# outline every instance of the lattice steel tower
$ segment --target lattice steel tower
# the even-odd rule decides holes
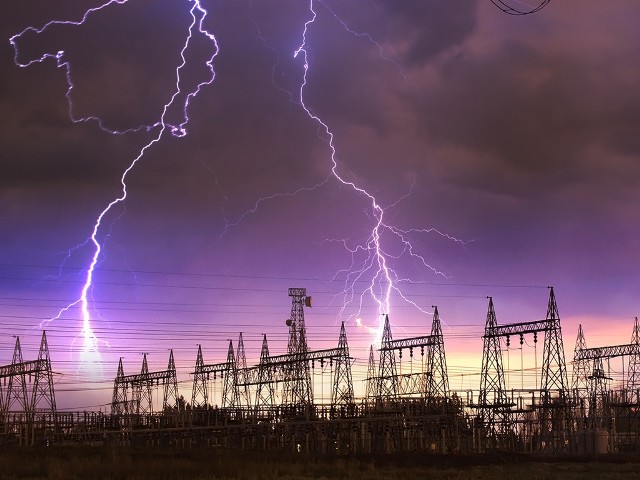
[[[228,353],[226,363],[227,366],[226,373],[222,373],[224,376],[222,400],[222,408],[234,408],[239,406],[239,391],[237,387],[238,381],[236,359],[233,347],[232,341],[229,339]]]
[[[179,393],[178,389],[177,376],[173,351],[171,348],[167,371],[167,377],[163,380],[164,384],[163,401],[163,411],[174,409],[180,411]]]
[[[434,306],[434,311],[431,332],[432,341],[428,348],[427,371],[428,372],[426,397],[430,399],[439,398],[448,398],[449,394],[449,385],[443,335],[437,306]]]
[[[377,383],[376,374],[376,365],[375,361],[373,345],[370,346],[368,363],[367,374],[365,386],[365,397],[367,401],[372,400],[375,396]]]
[[[541,375],[540,424],[541,446],[544,442],[543,450],[547,449],[556,453],[573,448],[568,438],[573,426],[572,417],[572,400],[568,394],[568,382],[560,320],[553,288],[549,286],[550,290],[548,308],[545,322],[546,326],[543,355],[543,362]]]
[[[207,379],[208,373],[203,372],[204,363],[201,345],[199,343],[198,349],[193,384],[191,405],[193,409],[208,408],[208,396]]]
[[[483,338],[483,347],[482,368],[480,380],[480,394],[478,404],[479,415],[490,435],[499,435],[509,432],[511,421],[511,416],[509,412],[510,405],[506,391],[501,349],[501,337],[492,334],[498,327],[492,297],[488,297],[489,301],[485,327],[485,334]]]
[[[116,377],[114,383],[113,395],[112,399],[111,410],[112,415],[124,415],[128,414],[129,407],[128,403],[127,386],[122,380],[124,377],[124,372],[123,368],[122,357],[120,357]]]
[[[345,405],[354,403],[354,394],[350,362],[349,350],[344,323],[342,321],[338,344],[339,356],[335,360],[335,365],[334,382],[331,401],[332,405]]]
[[[272,408],[275,403],[275,397],[272,376],[275,372],[272,372],[269,366],[269,356],[270,358],[268,343],[266,334],[263,334],[263,339],[260,358],[258,369],[258,378],[255,397],[255,402],[256,414],[257,414],[266,409]]]
[[[639,395],[640,383],[640,353],[635,352],[629,355],[628,364],[628,374],[626,387],[631,394],[630,402],[639,403],[640,401]],[[633,330],[631,340],[631,345],[640,345],[640,331],[638,321],[638,317],[635,317]],[[640,351],[639,347],[638,351]]]
[[[380,355],[378,373],[375,392],[375,395],[378,400],[384,400],[395,399],[399,392],[399,388],[396,364],[395,352],[390,346],[392,341],[392,337],[388,315],[385,315],[385,319],[381,343]]]
[[[293,356],[296,360],[290,364],[285,374],[283,403],[293,405],[310,405],[312,401],[312,386],[307,352],[308,350],[303,306],[311,307],[311,297],[306,296],[306,288],[289,288],[289,295],[292,299],[291,317],[287,321],[289,329],[288,354]]]
[[[239,406],[246,407],[251,407],[251,402],[246,370],[247,366],[245,350],[242,332],[239,335],[236,357],[236,361],[237,377],[236,381],[237,391],[237,395]]]
[[[574,356],[572,376],[572,392],[577,401],[586,398],[588,389],[588,382],[587,380],[590,375],[590,369],[589,360],[580,358],[579,353],[583,350],[587,349],[587,345],[582,326],[580,323],[578,330],[578,332],[574,349]]]
[[[563,343],[560,320],[554,293],[553,287],[549,287],[550,291],[547,314],[546,319],[549,324],[545,334],[541,380],[541,387],[543,391],[548,392],[556,391],[562,399],[566,396],[568,385],[567,372],[565,362]]]

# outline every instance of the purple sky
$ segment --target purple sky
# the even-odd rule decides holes
[[[339,176],[368,191],[385,210],[384,222],[412,242],[414,257],[388,228],[381,235],[382,248],[406,298],[428,312],[437,304],[443,323],[452,388],[477,388],[487,296],[493,296],[499,323],[538,320],[546,315],[547,285],[555,286],[567,353],[573,350],[578,322],[583,324],[588,346],[627,343],[638,308],[640,220],[638,213],[640,173],[640,30],[640,6],[634,0],[553,2],[535,15],[513,17],[500,12],[490,1],[330,0],[315,3],[317,18],[306,35],[309,66],[304,102],[334,133]],[[348,251],[365,244],[376,222],[369,199],[331,176],[331,154],[325,134],[297,103],[304,59],[294,56],[310,13],[308,1],[202,1],[209,12],[204,26],[219,40],[220,51],[214,62],[216,79],[191,102],[187,137],[164,135],[129,173],[127,203],[111,210],[97,236],[105,247],[97,270],[90,304],[93,330],[101,342],[104,383],[95,387],[95,401],[75,392],[79,387],[77,345],[69,346],[82,329],[81,312],[75,307],[47,326],[58,385],[72,407],[108,403],[118,356],[125,356],[125,373],[139,372],[142,352],[149,352],[150,368],[164,369],[173,347],[185,395],[190,396],[190,375],[200,342],[208,364],[225,361],[228,340],[243,331],[249,364],[258,361],[262,333],[268,333],[271,353],[285,353],[290,302],[287,287],[306,287],[315,305],[306,314],[311,349],[337,344],[340,321],[344,319],[357,368],[366,366],[368,347],[375,337],[354,320],[375,328],[381,317],[368,295],[360,311],[357,299],[373,278],[369,270],[355,286],[356,299],[341,312],[347,270],[356,271],[365,257]],[[0,364],[10,363],[15,334],[21,336],[26,360],[36,356],[41,322],[78,299],[93,250],[85,242],[101,209],[120,194],[120,176],[155,132],[113,136],[100,131],[95,121],[76,125],[68,117],[65,73],[52,62],[17,68],[9,38],[30,25],[40,27],[50,20],[77,20],[99,2],[30,0],[6,6],[1,20],[0,131],[0,308]],[[137,0],[96,13],[83,27],[55,26],[38,35],[26,34],[19,41],[22,62],[63,49],[72,67],[74,115],[101,117],[110,129],[124,129],[157,121],[175,86],[174,76],[189,19],[187,0]],[[390,315],[394,338],[428,334],[432,317],[393,294]],[[211,45],[200,38],[189,52],[184,85],[205,80]]]

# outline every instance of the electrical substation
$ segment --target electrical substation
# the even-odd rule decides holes
[[[637,451],[640,447],[640,330],[636,317],[629,344],[587,348],[583,329],[579,328],[572,360],[567,365],[559,314],[553,287],[549,291],[546,319],[508,324],[498,324],[492,297],[489,301],[482,343],[482,363],[477,390],[452,391],[449,384],[445,344],[438,308],[434,307],[431,331],[420,337],[393,338],[389,316],[385,317],[380,344],[370,346],[364,393],[359,399],[354,393],[351,356],[344,322],[337,331],[335,348],[313,349],[306,329],[304,310],[312,304],[305,288],[290,288],[291,314],[287,321],[288,341],[286,354],[271,354],[267,335],[263,335],[259,363],[248,366],[242,333],[235,344],[229,340],[226,358],[208,363],[199,344],[193,369],[188,373],[192,383],[190,398],[180,395],[174,353],[170,351],[166,370],[150,371],[144,354],[140,373],[126,375],[121,357],[114,381],[110,411],[58,411],[46,332],[42,333],[37,359],[24,361],[19,337],[16,341],[11,364],[0,366],[0,443],[7,445],[118,445],[228,448],[340,455],[415,452],[446,454],[502,452],[560,455],[606,454]],[[512,341],[542,343],[542,363],[536,370],[536,388],[508,389],[503,358],[504,347]],[[314,369],[323,369],[323,384],[330,387],[329,402],[314,400]],[[621,358],[627,370],[622,381],[613,381],[608,366],[612,358]],[[402,373],[402,357],[412,359],[411,373]],[[217,387],[222,403],[211,397]],[[163,401],[154,406],[154,396]],[[420,366],[413,369],[414,356]]]

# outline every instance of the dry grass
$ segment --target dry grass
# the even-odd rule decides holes
[[[123,479],[140,480],[156,479],[190,480],[310,479],[319,480],[340,479],[363,480],[429,479],[448,480],[502,479],[525,480],[572,480],[593,479],[616,480],[640,478],[640,457],[603,457],[595,461],[571,459],[567,461],[553,461],[549,458],[536,461],[520,457],[478,456],[455,456],[441,457],[417,454],[397,456],[318,458],[285,455],[273,452],[253,452],[216,449],[195,449],[189,450],[94,447],[1,449],[0,453],[0,479],[119,480]]]

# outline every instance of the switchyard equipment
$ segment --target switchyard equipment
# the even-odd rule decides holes
[[[173,351],[171,349],[167,369],[162,371],[149,372],[146,353],[143,354],[143,360],[140,374],[125,376],[121,357],[119,360],[118,369],[114,382],[111,412],[116,417],[123,418],[125,424],[131,427],[131,421],[135,420],[135,426],[144,425],[154,412],[153,405],[153,391],[162,385],[163,395],[162,412],[179,411],[181,406],[179,400],[176,370]]]
[[[46,334],[43,330],[37,360],[24,361],[19,337],[16,338],[12,361],[9,365],[0,366],[0,379],[6,388],[6,393],[0,383],[0,421],[2,425],[1,431],[3,435],[16,434],[19,444],[30,445],[34,444],[36,436],[47,436],[55,433],[57,413],[51,364]],[[16,412],[13,408],[16,404],[21,408]]]
[[[225,362],[206,363],[199,344],[194,370],[191,403],[179,395],[176,367],[172,350],[166,370],[150,371],[145,353],[139,374],[125,375],[121,357],[114,381],[110,412],[57,412],[53,376],[46,335],[43,331],[37,360],[23,361],[19,337],[16,341],[11,364],[0,366],[0,444],[49,444],[215,446],[329,454],[359,454],[407,452],[469,453],[495,450],[526,453],[549,454],[637,451],[640,447],[639,395],[640,333],[636,317],[630,344],[588,348],[580,325],[574,351],[572,385],[568,386],[559,316],[554,291],[550,289],[546,319],[501,325],[497,321],[493,298],[489,298],[484,332],[480,390],[476,401],[468,395],[466,403],[450,388],[440,314],[435,306],[429,335],[393,339],[389,315],[385,315],[380,345],[370,346],[364,398],[355,398],[349,349],[344,322],[335,348],[312,349],[309,345],[303,310],[312,306],[304,288],[292,288],[286,353],[273,355],[264,334],[258,364],[247,365],[242,332],[236,345],[229,339]],[[540,384],[526,390],[507,389],[502,355],[504,343],[508,346],[513,335],[523,344],[525,335],[532,335],[534,347],[541,332],[545,335]],[[330,400],[314,391],[315,370],[319,364],[322,378],[329,369]],[[607,368],[613,358],[622,358],[627,374],[621,380]],[[412,371],[402,372],[402,361],[408,351]],[[419,350],[421,359],[419,371],[414,371],[413,359]],[[221,383],[219,404],[216,395],[216,383]],[[162,404],[152,402],[162,392]]]
[[[527,436],[530,443],[530,448],[543,452],[561,453],[568,452],[571,446],[569,439],[572,428],[572,399],[569,391],[560,320],[553,288],[549,286],[549,298],[546,318],[542,320],[499,325],[496,320],[492,297],[489,300],[489,306],[483,339],[483,361],[480,387],[479,402],[472,405],[477,411],[482,432],[478,436],[479,448],[513,448],[508,445],[515,440],[514,435]],[[522,345],[525,334],[532,334],[534,343],[537,343],[537,334],[545,333],[540,388],[533,389],[536,394],[532,403],[525,408],[517,410],[512,409],[516,404],[513,398],[507,399],[502,366],[502,352],[500,339],[504,337],[508,346],[511,336],[519,336]]]
[[[588,448],[589,443],[598,451],[635,450],[640,442],[640,420],[639,415],[640,407],[639,390],[640,340],[638,318],[635,319],[630,343],[618,345],[587,348],[582,325],[580,325],[574,353],[573,389],[578,407],[576,411],[579,415],[576,428],[581,438],[582,449]],[[622,358],[624,367],[624,357],[628,358],[627,377],[623,378],[620,386],[615,389],[609,387],[613,379],[604,367],[604,361],[608,366],[613,358]]]
[[[389,451],[428,450],[444,453],[460,451],[470,431],[461,401],[457,396],[450,394],[446,359],[440,318],[437,305],[434,309],[430,335],[398,339],[393,339],[388,315],[385,315],[377,369],[372,346],[370,350],[366,392],[367,415],[373,418],[377,415],[387,417],[386,424],[370,424],[368,428],[375,442],[375,450]],[[397,365],[402,362],[403,352],[408,350],[411,359],[414,355],[414,349],[419,349],[423,359],[426,351],[426,368],[417,373],[402,374],[397,372]]]
[[[369,363],[369,374],[367,378],[367,398],[378,403],[401,397],[413,396],[417,395],[430,400],[438,398],[445,399],[449,397],[449,386],[443,337],[440,319],[437,306],[434,306],[433,318],[430,335],[393,340],[388,315],[385,316],[382,338],[381,342],[377,375],[373,375],[375,368],[372,345]],[[414,350],[419,348],[422,358],[427,348],[427,354],[426,371],[413,374],[398,374],[397,369],[395,352],[397,351],[401,362],[404,350],[408,350],[412,359],[414,355]]]
[[[289,329],[287,353],[283,355],[270,356],[267,338],[264,334],[259,364],[247,368],[242,333],[238,342],[238,353],[234,355],[233,343],[229,341],[227,362],[205,365],[200,345],[193,374],[192,408],[208,410],[214,407],[209,401],[208,394],[211,377],[224,379],[222,402],[221,408],[235,412],[243,417],[266,418],[273,416],[276,411],[278,415],[301,416],[307,419],[313,417],[314,399],[310,372],[314,369],[317,361],[322,368],[327,363],[331,368],[331,411],[354,404],[354,395],[351,371],[351,361],[344,322],[341,326],[337,347],[332,349],[311,350],[308,346],[303,306],[311,307],[311,298],[307,296],[305,288],[290,288],[289,295],[292,299],[291,317],[285,322]]]

